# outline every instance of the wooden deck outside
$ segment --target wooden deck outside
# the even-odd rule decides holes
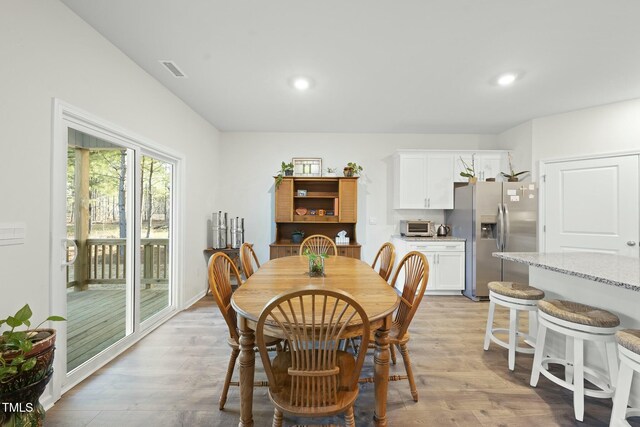
[[[125,336],[125,289],[111,289],[105,290],[91,289],[89,290],[69,292],[67,296],[68,302],[68,317],[67,373],[99,353]],[[141,289],[141,320],[145,320],[168,305],[168,289]]]

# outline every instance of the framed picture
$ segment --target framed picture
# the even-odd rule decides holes
[[[292,162],[294,166],[294,176],[303,177],[318,177],[322,176],[322,158],[292,158]]]

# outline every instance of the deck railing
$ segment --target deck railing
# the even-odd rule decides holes
[[[79,254],[76,262],[84,263],[85,278],[75,277],[75,269],[74,265],[67,267],[67,287],[84,287],[91,284],[122,284],[126,283],[127,266],[126,239],[114,238],[110,239],[87,239],[84,254]],[[140,248],[141,252],[142,272],[141,283],[145,285],[156,284],[167,284],[169,272],[169,239],[149,238],[142,238]],[[71,258],[73,249],[69,248],[67,252],[67,259]]]

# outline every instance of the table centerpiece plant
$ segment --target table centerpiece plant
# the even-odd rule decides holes
[[[309,264],[309,277],[324,277],[324,259],[329,257],[326,253],[318,254],[313,252],[308,249],[305,249],[304,254],[308,258]]]

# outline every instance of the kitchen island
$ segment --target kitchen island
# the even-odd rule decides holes
[[[609,254],[582,252],[554,253],[521,253],[497,252],[492,255],[507,261],[529,264],[529,284],[544,291],[546,295],[544,299],[565,299],[605,309],[617,315],[620,319],[622,328],[640,329],[640,258],[620,256]],[[560,356],[564,355],[564,339],[549,330],[547,338],[551,352]],[[604,369],[598,349],[586,347],[585,360],[592,365]],[[635,381],[630,403],[636,406],[640,406],[640,383]]]

